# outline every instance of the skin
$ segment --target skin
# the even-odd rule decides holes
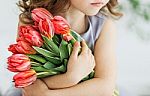
[[[115,87],[116,75],[116,56],[115,52],[116,46],[116,30],[115,28],[112,20],[108,18],[105,22],[103,28],[99,37],[95,44],[94,57],[90,50],[87,46],[85,42],[86,41],[82,41],[82,51],[80,55],[79,56],[77,55],[79,48],[79,44],[80,43],[76,42],[73,48],[73,51],[69,60],[67,68],[68,71],[64,74],[62,74],[46,78],[42,80],[38,79],[35,83],[27,87],[23,88],[22,89],[24,96],[112,96]],[[82,2],[79,0],[71,0],[71,6],[69,10],[65,13],[60,15],[62,15],[65,19],[66,18],[74,30],[80,34],[84,33],[86,30],[87,22],[86,15],[91,16],[96,15],[103,6],[107,4],[109,0],[102,0],[104,1],[102,6],[98,7],[94,7],[89,4],[97,0],[82,0]],[[92,79],[86,81],[79,84],[77,84],[80,80],[92,71],[94,68],[95,72],[95,77]],[[22,25],[20,21],[19,27],[21,25]],[[70,19],[73,18],[75,19]],[[80,91],[83,90],[85,91]]]

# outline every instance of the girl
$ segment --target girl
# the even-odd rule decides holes
[[[78,56],[78,54],[80,43],[76,42],[74,45],[73,51],[69,60],[66,73],[50,77],[45,78],[41,80],[39,79],[33,84],[27,87],[23,88],[20,95],[23,94],[23,96],[112,96],[114,92],[115,88],[116,78],[116,56],[115,52],[116,46],[116,30],[112,21],[111,16],[121,16],[121,14],[113,11],[114,7],[118,4],[118,0],[22,0],[17,4],[24,10],[20,15],[20,20],[19,25],[32,24],[34,23],[31,19],[31,12],[34,8],[41,7],[45,8],[50,11],[54,15],[60,15],[64,17],[70,24],[73,30],[80,34],[84,39],[81,44],[82,48],[82,53]],[[90,73],[94,68],[95,74],[94,78],[80,83],[78,82]],[[20,96],[16,94],[12,94],[8,96]]]

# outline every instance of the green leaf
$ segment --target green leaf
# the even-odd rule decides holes
[[[89,77],[90,79],[94,77],[95,73],[93,70],[89,75]]]
[[[76,41],[76,40],[73,39],[69,41],[72,45],[73,46]]]
[[[42,78],[50,76],[59,74],[59,72],[50,71],[48,72],[40,72],[36,73],[37,77],[38,78]]]
[[[60,36],[55,34],[52,39],[53,39],[54,43],[58,45],[58,47],[61,41],[59,37]]]
[[[32,67],[36,67],[41,66],[43,65],[37,62],[33,62],[32,60],[31,65]]]
[[[45,41],[43,45],[45,46],[43,47],[41,47],[50,51],[53,51],[47,44]]]
[[[64,65],[67,69],[68,60],[66,59],[64,59]]]
[[[79,34],[72,30],[71,29],[70,34],[79,42],[81,42],[83,39]]]
[[[46,59],[38,55],[32,54],[27,54],[28,57],[33,59],[42,63],[46,63]]]
[[[46,44],[47,45],[51,48],[56,55],[59,56],[59,50],[58,46],[54,43],[52,39],[48,39],[46,36],[42,35],[43,38]]]
[[[81,80],[83,81],[90,79],[89,78],[89,76],[86,76],[86,77]]]
[[[62,62],[60,58],[56,57],[45,57],[46,59],[56,65],[60,65]]]
[[[67,46],[68,52],[70,57],[73,47],[71,43],[70,42]]]
[[[47,69],[42,66],[37,66],[39,67],[31,67],[31,69],[35,70],[37,72],[44,72],[42,71],[47,72],[51,71]]]
[[[42,66],[47,69],[51,69],[56,67],[56,65],[48,61],[49,62],[47,62]]]
[[[66,72],[66,67],[63,65],[60,66],[53,69],[51,69],[55,71],[64,72],[62,73]]]
[[[36,51],[44,56],[48,57],[55,56],[57,56],[55,54],[49,51],[42,48],[37,47],[33,46],[33,47]]]
[[[65,40],[62,40],[59,48],[60,50],[60,56],[61,60],[68,58],[69,58],[68,48],[67,50],[68,41],[67,43]]]
[[[140,0],[128,0],[134,9],[139,9],[140,7],[140,3],[141,5]]]

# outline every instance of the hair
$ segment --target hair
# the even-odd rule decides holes
[[[17,4],[19,7],[22,13],[19,16],[20,21],[25,24],[32,24],[33,22],[31,16],[31,11],[36,8],[41,7],[46,9],[54,15],[58,13],[60,13],[64,12],[69,8],[71,3],[70,4],[70,0],[20,0]],[[118,0],[111,0],[101,9],[105,12],[103,13],[109,13],[113,16],[117,17],[121,17],[122,15],[123,14],[114,10],[118,4]],[[67,7],[65,6],[68,5]]]

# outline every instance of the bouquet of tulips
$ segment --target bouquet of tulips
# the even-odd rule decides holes
[[[33,10],[32,11],[31,15],[34,22],[34,24],[32,25],[20,26],[19,29],[18,37],[16,41],[18,43],[14,44],[11,44],[8,49],[10,51],[13,53],[12,56],[8,57],[8,70],[9,70],[13,72],[17,72],[17,73],[13,78],[14,83],[15,81],[15,86],[18,88],[27,86],[31,84],[38,78],[42,78],[59,74],[65,73],[67,70],[67,65],[70,55],[72,51],[73,45],[76,41],[81,41],[82,39],[79,34],[78,34],[72,30],[71,30],[70,26],[64,18],[60,16],[55,16],[53,17],[51,13],[45,9],[43,8],[37,8]],[[94,74],[94,71],[86,77],[81,80],[82,81],[92,78],[93,78]]]

